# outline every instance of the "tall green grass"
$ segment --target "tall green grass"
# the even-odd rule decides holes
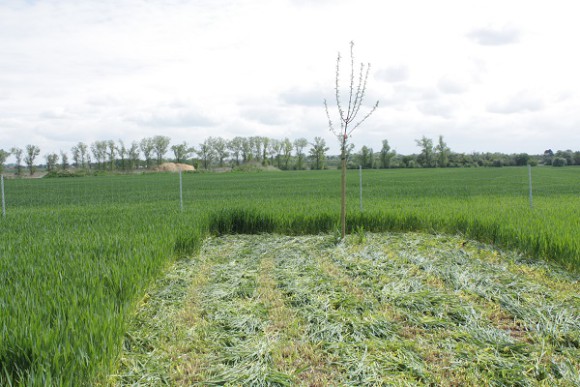
[[[159,174],[43,180],[6,180],[7,217],[0,219],[0,385],[85,385],[103,378],[114,364],[122,342],[127,320],[145,289],[175,258],[193,254],[207,234],[254,233],[308,234],[334,231],[338,226],[340,180],[339,171],[234,174],[184,174],[184,212],[179,211],[179,181],[175,174]],[[362,228],[371,231],[419,231],[460,234],[505,248],[518,250],[531,257],[556,261],[575,271],[580,262],[580,168],[534,168],[534,209],[529,209],[527,170],[522,168],[501,169],[415,170],[364,171],[363,180],[364,213],[359,211],[357,171],[350,171],[348,178],[348,231]]]

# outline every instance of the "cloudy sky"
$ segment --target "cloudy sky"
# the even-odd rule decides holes
[[[348,82],[349,42],[354,41],[355,63],[372,63],[363,114],[379,99],[379,108],[352,136],[358,150],[363,144],[379,150],[384,138],[401,154],[419,152],[414,139],[443,136],[452,150],[462,152],[542,153],[546,148],[580,150],[580,57],[577,39],[580,33],[575,1],[463,0],[420,1],[355,0],[0,0],[0,149],[37,144],[42,153],[67,151],[78,141],[122,140],[126,143],[155,135],[169,135],[173,144],[185,141],[194,146],[209,136],[266,136],[274,138],[324,137],[335,154],[339,144],[328,128],[322,100],[328,99],[335,121],[334,82],[337,53],[342,52],[342,84]]]

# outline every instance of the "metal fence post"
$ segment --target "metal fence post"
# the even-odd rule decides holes
[[[360,211],[363,212],[363,199],[362,176],[362,167],[363,166],[359,165],[359,177],[360,195]]]
[[[4,184],[4,176],[2,175],[0,175],[0,186],[2,206],[2,216],[4,217],[6,216],[5,203]]]
[[[529,186],[529,198],[530,208],[533,209],[533,203],[532,186],[532,179],[531,166],[532,165],[528,164]]]
[[[182,172],[180,167],[179,170],[179,186],[180,204],[180,210],[183,211],[183,200],[182,185],[183,187],[182,180]]]

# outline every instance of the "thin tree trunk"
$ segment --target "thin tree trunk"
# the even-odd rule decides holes
[[[342,239],[346,238],[345,237],[346,229],[346,155],[343,149],[342,160],[341,185],[341,231]]]

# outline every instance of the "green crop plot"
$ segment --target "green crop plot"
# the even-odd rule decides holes
[[[275,173],[183,174],[183,211],[180,211],[178,175],[172,174],[153,174],[66,179],[5,180],[6,217],[0,219],[0,385],[82,385],[103,382],[117,368],[128,325],[146,291],[177,258],[195,255],[207,235],[273,233],[288,235],[305,235],[336,232],[339,209],[339,171],[307,171]],[[530,260],[554,262],[576,274],[580,263],[580,168],[533,168],[533,210],[529,206],[527,172],[525,168],[363,171],[363,213],[359,208],[358,171],[348,171],[348,224],[350,232],[415,231],[454,235],[491,244],[502,249],[518,251]],[[442,265],[436,275],[448,283],[455,281]],[[516,302],[506,312],[520,316]],[[557,337],[561,326],[556,325],[544,329],[554,331]],[[253,269],[259,274],[261,262]],[[493,297],[482,293],[481,299]],[[385,305],[396,301],[384,299]]]

